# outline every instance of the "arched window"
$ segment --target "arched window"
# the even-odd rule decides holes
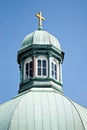
[[[58,79],[58,65],[56,61],[54,60],[52,60],[51,65],[51,70],[52,78],[54,79]]]
[[[25,62],[24,67],[24,78],[25,80],[28,79],[33,76],[33,71],[32,73],[33,67],[32,60],[31,59],[27,59]]]
[[[45,57],[41,56],[37,58],[37,76],[47,76],[47,59]]]

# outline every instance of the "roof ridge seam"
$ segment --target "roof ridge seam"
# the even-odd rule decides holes
[[[73,106],[77,112],[79,117],[80,117],[81,123],[82,121],[83,129],[85,130],[85,127],[81,116],[79,112],[79,111],[75,105],[72,101],[72,100],[67,97],[64,95],[62,96],[64,97],[69,101],[70,101]]]
[[[35,31],[33,33],[33,37],[32,39],[33,45],[34,43]]]
[[[65,125],[66,123],[65,127],[66,125],[66,130],[67,130],[67,119],[65,109],[64,99],[62,95],[62,100],[64,108],[64,112],[65,118]]]
[[[52,130],[51,118],[50,114],[51,116],[50,111],[50,105],[49,101],[48,92],[46,96],[47,96],[48,107],[49,111],[49,118],[50,126],[50,130]]]
[[[56,109],[57,115],[57,119],[58,123],[57,124],[58,130],[59,130],[59,116],[58,109],[57,100],[55,96],[56,94],[54,92],[53,94],[55,101]]]
[[[17,107],[21,101],[24,96],[23,94],[23,97],[19,97],[19,100],[16,105],[13,112],[9,122],[8,129],[9,130],[10,129],[11,121],[12,123],[12,118]]]

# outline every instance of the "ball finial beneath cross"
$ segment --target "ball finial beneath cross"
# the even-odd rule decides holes
[[[46,18],[42,17],[42,12],[40,12],[36,14],[36,17],[38,17],[38,29],[41,30],[42,30],[42,21],[46,20],[44,19]]]

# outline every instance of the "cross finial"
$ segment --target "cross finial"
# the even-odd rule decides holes
[[[41,30],[42,30],[42,20],[46,20],[44,19],[46,18],[42,17],[42,13],[40,11],[37,15],[36,13],[36,18],[37,16],[39,21],[38,24],[38,29]]]

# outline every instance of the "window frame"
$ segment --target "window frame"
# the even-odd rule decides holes
[[[30,79],[31,77],[33,77],[33,61],[32,61],[32,58],[27,58],[24,63],[24,78],[22,79],[27,80]],[[29,75],[28,76],[26,76],[26,65],[31,63],[30,62],[32,62],[32,67],[30,68],[30,65],[29,65],[29,68],[28,68],[28,73]],[[32,74],[32,76],[30,76],[30,70]],[[29,76],[29,77],[28,77]]]
[[[37,59],[36,64],[36,76],[39,77],[44,77],[44,78],[48,76],[48,61],[46,57],[44,56],[41,56],[37,57],[36,61]],[[41,71],[41,75],[38,75],[38,69],[42,70]],[[39,68],[38,64],[38,61],[41,61],[41,66]],[[45,67],[43,61],[46,61],[46,65]],[[44,75],[44,70],[46,70],[46,75]]]
[[[51,77],[54,79],[59,81],[59,63],[56,59],[52,58],[51,61],[51,68],[50,69],[51,73]],[[54,72],[54,77],[53,75]],[[52,65],[53,65],[53,66],[52,67]]]

